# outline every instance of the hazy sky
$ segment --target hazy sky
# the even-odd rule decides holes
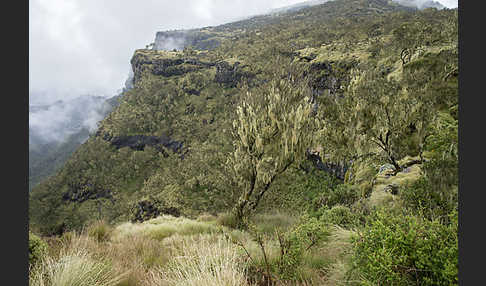
[[[157,31],[217,25],[243,17],[263,12],[275,8],[300,2],[303,0],[180,0],[176,1],[160,0],[121,1],[113,0],[29,0],[29,76],[31,100],[38,103],[40,94],[48,101],[64,97],[74,97],[81,94],[90,93],[113,95],[124,86],[130,67],[129,62],[135,49],[144,48],[146,44],[153,42]]]
[[[246,16],[262,13],[271,9],[302,2],[301,0],[148,0],[29,0],[29,69],[30,97],[31,103],[48,102],[64,98],[71,98],[86,93],[110,96],[115,95],[123,86],[130,68],[129,61],[135,49],[144,48],[146,44],[153,42],[157,31],[218,25]],[[439,0],[446,7],[457,7],[457,0]]]

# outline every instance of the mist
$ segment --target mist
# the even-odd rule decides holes
[[[194,28],[222,24],[240,18],[265,12],[271,9],[300,2],[300,0],[272,0],[268,1],[252,0],[227,1],[223,0],[200,0],[158,1],[154,0],[136,1],[124,1],[106,0],[102,1],[86,0],[29,0],[29,64],[30,100],[38,102],[43,101],[52,102],[58,99],[69,97],[76,97],[82,94],[115,95],[123,85],[130,67],[130,59],[136,49],[143,48],[154,40],[157,31]],[[43,94],[41,98],[37,98],[39,94]]]
[[[441,9],[446,8],[443,4],[438,1],[430,0],[392,0],[404,6],[417,8],[420,9],[428,8],[432,7],[434,8]]]
[[[109,110],[108,105],[104,103],[107,97],[83,95],[78,97],[66,100],[61,100],[48,105],[29,105],[29,144],[33,149],[37,145],[52,143],[61,143],[69,136],[78,133],[84,129],[90,132],[94,132],[97,128],[97,124],[105,115]],[[81,138],[81,143],[88,138]]]

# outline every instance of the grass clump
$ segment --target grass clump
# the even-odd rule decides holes
[[[218,225],[224,226],[233,229],[241,228],[247,223],[243,223],[237,219],[234,213],[230,212],[226,212],[226,213],[219,214],[217,220],[216,220]]]
[[[87,232],[90,237],[93,237],[96,241],[100,242],[109,241],[110,239],[111,234],[113,230],[112,229],[105,221],[101,220],[99,220],[94,223],[88,227]]]
[[[95,257],[90,253],[83,237],[80,236],[73,239],[72,243],[64,245],[58,256],[45,256],[39,264],[31,270],[29,277],[29,285],[34,286],[63,286],[68,285],[73,286],[82,285],[105,286],[115,286],[124,279],[125,274],[121,274],[114,270],[110,262],[106,260],[101,260]]]
[[[120,225],[116,228],[118,236],[136,235],[143,235],[160,241],[175,234],[186,235],[193,235],[205,233],[213,233],[218,231],[219,229],[212,221],[198,221],[189,219],[182,217],[175,217],[167,215],[165,215],[140,223],[130,223],[128,222]]]
[[[246,267],[244,260],[235,247],[226,239],[220,236],[216,236],[207,234],[182,238],[182,242],[180,251],[166,268],[162,268],[156,271],[151,272],[151,280],[149,285],[198,286],[214,285],[217,286],[232,286],[249,285],[245,277]]]
[[[299,219],[298,217],[288,214],[280,212],[269,213],[257,214],[250,218],[251,223],[258,226],[261,231],[268,234],[273,234],[276,229],[286,230],[298,223]]]
[[[111,268],[110,264],[96,261],[91,259],[88,253],[82,250],[63,255],[59,260],[49,257],[45,259],[40,267],[34,271],[30,278],[30,285],[41,286],[47,285],[58,286],[70,285],[71,286],[81,285],[112,286],[117,285],[121,281],[123,277],[115,273]]]

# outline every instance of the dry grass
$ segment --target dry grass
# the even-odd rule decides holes
[[[127,222],[116,227],[116,231],[112,238],[116,241],[131,235],[142,235],[159,240],[162,240],[175,234],[187,235],[191,235],[203,233],[213,233],[218,231],[219,229],[214,223],[206,221],[197,221],[181,217],[173,217],[168,215],[165,215],[149,220],[143,223],[133,223]]]
[[[284,231],[289,229],[292,226],[298,222],[299,218],[296,216],[285,213],[279,212],[271,212],[273,213],[256,214],[251,220],[251,222],[258,226],[263,232],[269,234],[273,234],[276,228]]]
[[[29,285],[42,286],[63,286],[67,285],[74,286],[90,285],[97,286],[114,286],[119,284],[125,277],[127,273],[120,273],[113,269],[111,263],[107,260],[96,259],[88,250],[90,241],[83,236],[77,236],[71,240],[71,242],[63,246],[58,256],[46,256],[38,267],[32,270],[29,276]]]
[[[184,286],[182,285],[201,286],[213,285],[227,286],[248,285],[245,274],[245,264],[243,258],[238,252],[235,246],[230,242],[221,236],[204,234],[190,237],[174,236],[165,243],[172,244],[181,242],[179,250],[180,252],[167,267],[150,272],[151,276],[151,280],[149,285],[165,285]]]
[[[99,222],[90,226],[81,234],[71,233],[57,240],[59,246],[47,256],[39,268],[31,272],[31,285],[115,285],[119,286],[192,285],[249,285],[247,269],[251,266],[261,268],[265,266],[264,259],[260,246],[247,231],[222,228],[216,225],[215,217],[204,218],[199,221],[182,218],[164,216],[142,223],[127,223],[111,228],[109,238],[93,235],[93,229],[106,229]],[[302,281],[277,281],[277,285],[337,285],[337,281],[342,281],[347,270],[347,251],[350,245],[349,236],[354,232],[337,227],[333,231],[329,241],[319,245],[304,254],[303,263],[299,268],[299,275]],[[266,225],[269,232],[271,225],[285,228],[293,224],[294,219],[282,214],[267,214],[256,217],[256,222]],[[270,265],[276,263],[280,254],[278,242],[271,233],[266,233],[265,250]],[[171,233],[162,239],[153,234],[159,232]],[[245,249],[231,241],[230,238],[244,245]],[[246,251],[253,257],[248,258]]]

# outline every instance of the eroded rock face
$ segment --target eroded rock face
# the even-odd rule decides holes
[[[168,135],[156,136],[134,135],[132,136],[116,136],[111,138],[106,136],[103,137],[103,139],[110,142],[114,146],[118,149],[125,147],[129,147],[133,150],[142,151],[144,150],[146,146],[152,146],[165,155],[168,155],[166,151],[162,148],[162,146],[170,150],[175,153],[181,153],[183,146],[183,142],[172,140]]]
[[[309,70],[310,82],[310,86],[313,91],[314,96],[318,96],[325,93],[327,90],[329,95],[338,95],[342,92],[341,90],[341,86],[346,85],[348,80],[349,80],[348,71],[358,63],[356,62],[346,62],[315,62],[311,64]]]
[[[171,57],[169,52],[160,52],[149,50],[137,50],[131,60],[131,63],[134,76],[133,77],[133,82],[135,87],[142,77],[144,72],[148,71],[152,74],[159,76],[168,77],[186,74],[187,73],[214,66],[214,64],[203,62],[195,58],[185,58],[172,55]]]
[[[311,161],[318,170],[321,170],[326,172],[330,174],[343,181],[344,181],[346,172],[347,171],[349,167],[347,164],[328,162],[323,162],[319,154],[312,152],[307,151],[306,156],[307,154],[307,159]]]

